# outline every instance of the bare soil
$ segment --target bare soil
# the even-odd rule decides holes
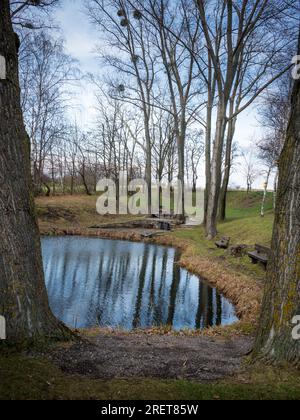
[[[207,382],[219,380],[233,375],[241,371],[242,362],[251,349],[252,339],[248,337],[242,337],[231,340],[217,339],[206,337],[186,337],[170,335],[157,335],[116,333],[106,334],[100,333],[87,341],[71,344],[65,348],[57,347],[43,356],[47,357],[66,373],[83,375],[95,379],[130,378],[152,378],[175,379],[186,379],[201,382]]]

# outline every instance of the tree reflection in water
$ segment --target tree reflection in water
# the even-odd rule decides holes
[[[43,238],[42,243],[43,258],[46,281],[51,307],[56,316],[71,327],[83,328],[97,326],[119,328],[130,330],[134,328],[145,328],[153,326],[169,325],[178,330],[186,328],[193,329],[201,329],[208,326],[231,324],[237,320],[233,306],[213,288],[175,263],[179,257],[175,249],[147,244],[78,237],[61,237],[57,238]]]

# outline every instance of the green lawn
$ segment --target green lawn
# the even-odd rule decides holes
[[[243,243],[251,245],[258,243],[262,245],[270,245],[274,220],[273,205],[273,194],[268,192],[265,208],[265,217],[261,217],[260,213],[262,197],[263,192],[252,192],[248,194],[245,192],[229,192],[228,197],[228,202],[227,221],[219,225],[220,233],[224,235],[229,236],[237,243]]]
[[[262,196],[263,193],[254,191],[249,193],[238,191],[229,191],[228,198],[227,221],[218,224],[218,237],[227,236],[231,238],[231,245],[243,244],[253,248],[257,244],[264,245],[270,247],[274,220],[273,203],[273,193],[268,193],[265,209],[266,209],[265,217],[261,217],[260,212]],[[209,242],[205,236],[205,229],[201,226],[184,230],[180,230],[175,233],[175,237],[191,242],[195,248],[195,252],[199,255],[204,256],[221,258],[226,264],[231,266],[234,271],[242,272],[261,280],[265,278],[265,273],[259,265],[253,265],[248,256],[237,258],[232,257],[227,251],[219,250],[215,247],[215,240]]]

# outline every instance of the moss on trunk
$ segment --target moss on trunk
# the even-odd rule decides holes
[[[18,68],[18,56],[16,40],[11,21],[9,0],[0,0],[0,54],[5,58],[6,66],[6,79],[0,80],[0,314],[5,317],[7,326],[7,343],[20,343],[52,339],[65,339],[71,337],[72,333],[54,317],[49,307],[43,272],[39,233],[36,220],[30,166],[30,156],[29,141],[24,125],[20,102],[20,94]]]
[[[276,362],[285,361],[299,364],[300,358],[300,340],[293,339],[292,332],[294,327],[292,320],[299,312],[300,255],[300,120],[300,79],[295,84],[292,101],[292,112],[288,129],[286,141],[280,160],[279,169],[279,179],[272,247],[272,256],[269,264],[264,298],[259,328],[256,341],[254,353],[255,358],[262,357]]]

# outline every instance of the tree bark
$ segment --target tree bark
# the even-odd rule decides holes
[[[221,189],[219,204],[219,217],[220,221],[225,221],[226,217],[227,199],[228,187],[230,179],[232,164],[232,149],[233,141],[235,133],[236,125],[237,118],[233,118],[228,121],[227,136],[226,146],[225,161],[225,167],[223,181]],[[234,101],[235,100],[231,99],[230,104],[230,117],[234,112]]]
[[[210,70],[208,86],[208,100],[207,104],[206,125],[205,148],[205,163],[206,185],[205,191],[204,212],[204,225],[206,225],[207,220],[208,204],[210,192],[211,178],[211,145],[212,123],[212,117],[214,97],[214,90],[212,87],[212,83],[211,68]],[[209,59],[209,65],[211,63]]]
[[[40,339],[44,340],[48,337],[60,339],[71,335],[68,329],[55,318],[49,307],[43,272],[39,234],[35,213],[32,182],[30,168],[30,142],[25,130],[21,109],[18,70],[18,58],[16,44],[16,37],[13,31],[10,14],[9,0],[0,0],[0,53],[6,60],[6,79],[0,79],[0,313],[6,320],[7,339],[8,343],[25,342]]]
[[[278,179],[278,168],[276,168],[276,173],[274,182],[274,186],[273,201],[273,208],[275,212],[276,206],[277,191]]]
[[[233,140],[234,132],[232,132],[232,126],[233,122],[231,120],[229,123],[227,139],[226,148],[225,167],[223,181],[220,195],[219,206],[219,217],[220,221],[225,221],[226,217],[227,197],[228,188],[230,177],[232,164],[231,160],[232,160],[231,156],[232,152],[232,144]]]
[[[147,194],[148,206],[148,215],[150,216],[152,213],[152,196],[151,192],[152,186],[152,148],[150,131],[148,114],[145,111],[145,116],[144,123],[145,127],[146,149],[146,159],[145,178],[148,188]]]
[[[300,272],[300,162],[300,79],[295,84],[292,101],[292,113],[288,128],[286,141],[279,162],[279,178],[272,247],[272,254],[268,269],[267,280],[260,322],[254,352],[254,358],[262,357],[276,362],[287,361],[299,364],[300,358],[300,340],[293,339],[292,334],[293,327],[292,320],[295,316],[300,314],[300,301],[299,294]]]
[[[206,233],[208,239],[212,239],[216,237],[217,233],[217,222],[218,206],[221,186],[222,174],[222,155],[224,143],[224,139],[226,127],[226,102],[220,98],[220,103],[218,109],[218,114],[214,147],[214,151],[212,159],[211,170],[211,181],[207,211],[206,226]]]

